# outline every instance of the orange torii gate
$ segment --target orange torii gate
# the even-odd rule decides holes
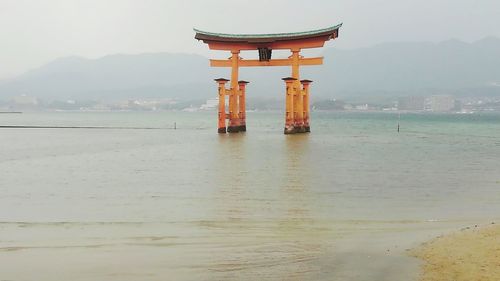
[[[246,119],[245,98],[247,81],[238,81],[238,73],[239,67],[269,66],[292,66],[291,77],[283,78],[286,85],[286,112],[284,133],[288,134],[310,132],[309,114],[309,86],[312,80],[300,80],[299,65],[323,65],[323,57],[305,58],[299,54],[302,49],[323,47],[326,41],[337,38],[341,24],[327,28],[304,32],[272,34],[224,34],[208,32],[195,29],[195,39],[201,40],[208,45],[211,50],[223,50],[231,52],[231,57],[226,60],[210,60],[210,66],[215,67],[232,67],[231,80],[220,78],[215,80],[218,84],[219,100],[218,133],[246,131]],[[258,50],[259,60],[243,60],[239,55],[242,50]],[[283,59],[271,59],[273,50],[288,49],[292,52],[290,57]],[[229,113],[226,113],[225,95],[229,95]],[[225,84],[230,81],[230,89],[226,88]],[[228,125],[226,131],[226,119],[229,119]]]

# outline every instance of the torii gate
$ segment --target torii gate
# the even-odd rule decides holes
[[[226,60],[210,60],[210,66],[215,67],[232,67],[231,80],[220,78],[215,80],[218,84],[219,100],[218,133],[226,133],[226,119],[229,119],[227,129],[228,133],[246,131],[245,86],[250,82],[244,81],[238,81],[238,73],[239,67],[265,66],[292,66],[291,77],[283,78],[286,85],[286,112],[284,133],[289,134],[310,132],[309,87],[311,80],[300,80],[299,65],[323,65],[323,57],[305,58],[299,54],[302,49],[323,47],[326,41],[337,38],[341,24],[327,28],[304,32],[272,34],[224,34],[208,32],[195,29],[195,39],[201,40],[208,45],[210,50],[223,50],[231,52],[231,57]],[[290,49],[292,55],[285,59],[271,59],[273,49]],[[258,50],[259,60],[243,60],[238,54],[243,50]],[[225,95],[229,95],[229,113],[226,113]],[[230,87],[228,90],[225,85],[230,80]]]

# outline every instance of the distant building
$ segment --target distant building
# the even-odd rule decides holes
[[[21,96],[16,96],[11,99],[9,103],[9,106],[11,109],[28,110],[38,109],[40,103],[38,99],[35,97],[24,95],[19,95]]]
[[[201,105],[199,109],[202,110],[212,110],[218,107],[219,103],[219,99],[217,98],[213,98],[215,99],[210,99],[206,100],[206,103]]]
[[[454,103],[454,107],[453,109],[458,112],[463,110],[463,105],[461,101],[459,100],[455,100]]]
[[[197,108],[192,105],[190,105],[190,106],[183,109],[181,110],[184,112],[196,112],[200,109],[198,108]]]
[[[38,104],[39,103],[37,98],[25,95],[21,95],[19,96],[13,97],[11,101],[12,103],[12,104],[20,106],[37,106]]]
[[[361,105],[356,105],[355,108],[357,110],[364,110],[362,111],[367,110],[369,109],[369,105],[367,104],[363,104]]]
[[[405,97],[399,98],[398,103],[398,109],[401,110],[419,111],[425,109],[425,98],[422,96],[408,96],[410,97]]]
[[[453,110],[455,107],[455,100],[453,96],[447,95],[434,95],[436,96],[431,96],[429,99],[429,107],[431,111],[438,112],[447,112]]]

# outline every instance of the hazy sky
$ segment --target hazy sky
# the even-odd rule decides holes
[[[302,0],[215,0],[211,1],[193,0],[21,0],[0,0],[0,79],[11,77],[62,56],[76,55],[93,58],[116,53],[180,52],[208,54],[206,45],[193,39],[193,27],[210,31],[233,33],[262,33],[299,31],[321,28],[344,22],[339,38],[327,45],[345,48],[364,47],[387,41],[441,41],[454,38],[470,42],[489,36],[500,36],[500,1],[496,0]]]

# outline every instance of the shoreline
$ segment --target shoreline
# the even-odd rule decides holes
[[[423,262],[421,269],[421,273],[418,280],[423,281],[440,281],[449,280],[460,281],[473,280],[492,281],[500,279],[500,225],[493,223],[486,225],[477,225],[463,228],[450,234],[442,235],[422,244],[414,249],[410,250],[410,256],[418,258]]]

